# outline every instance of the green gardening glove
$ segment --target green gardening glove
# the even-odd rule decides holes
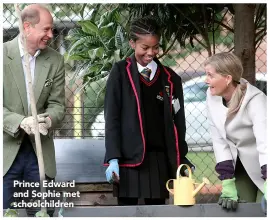
[[[233,209],[237,209],[238,204],[238,200],[237,191],[235,183],[235,178],[231,178],[233,179],[227,179],[222,181],[222,193],[219,199],[218,204],[222,206],[222,208],[229,209],[227,210]]]

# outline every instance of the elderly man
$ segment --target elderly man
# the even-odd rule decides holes
[[[28,92],[26,66],[24,58],[24,51],[27,51],[29,55],[29,61],[36,103],[37,112],[39,115],[39,130],[41,134],[42,149],[45,166],[46,179],[54,179],[56,175],[56,169],[55,154],[52,133],[52,129],[59,125],[64,116],[65,108],[64,104],[65,102],[64,90],[65,82],[65,74],[63,56],[51,48],[47,46],[53,35],[52,29],[53,25],[53,19],[51,14],[47,8],[38,4],[31,4],[24,8],[21,15],[23,26],[23,32],[18,35],[15,39],[4,44],[3,51],[4,62],[3,77],[3,172],[3,189],[4,209],[8,208],[16,200],[13,195],[19,190],[14,187],[14,181],[27,182],[39,182],[40,178],[34,138],[34,120],[32,116],[30,105],[30,99]],[[26,37],[27,47],[23,49],[23,37]]]

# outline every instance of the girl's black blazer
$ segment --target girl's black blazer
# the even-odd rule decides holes
[[[119,159],[119,165],[126,167],[134,167],[138,166],[143,162],[146,148],[144,132],[144,125],[143,116],[141,112],[140,75],[138,71],[135,56],[133,55],[124,60],[115,63],[110,73],[107,81],[104,106],[105,126],[105,145],[106,149],[104,165],[108,165],[108,161],[114,158]],[[185,135],[186,131],[182,84],[181,79],[174,71],[169,68],[164,66],[155,57],[155,61],[160,69],[160,77],[162,77],[164,109],[165,139],[171,178],[175,178],[176,170],[180,164],[188,164],[190,167],[193,166],[186,157],[188,150],[187,144],[185,140]],[[172,100],[177,100],[178,98],[180,105],[180,110],[175,114],[172,104]]]

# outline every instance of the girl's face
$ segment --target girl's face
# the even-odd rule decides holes
[[[205,81],[208,86],[209,86],[211,95],[221,96],[225,94],[228,88],[227,84],[231,81],[231,77],[230,75],[226,76],[224,76],[216,72],[215,68],[209,64],[205,66],[206,77]]]
[[[139,37],[136,41],[130,40],[130,45],[135,51],[135,57],[138,63],[143,66],[147,66],[147,64],[151,62],[156,55],[158,54],[159,50],[159,37],[155,35],[152,35],[148,34],[146,35],[138,35]]]

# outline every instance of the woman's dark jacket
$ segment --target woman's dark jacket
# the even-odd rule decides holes
[[[108,161],[114,158],[119,158],[119,166],[130,167],[134,167],[138,166],[143,162],[145,153],[145,141],[143,116],[141,112],[140,75],[137,68],[137,64],[134,55],[124,60],[115,63],[111,71],[107,82],[104,107],[105,123],[105,142],[106,152],[104,161],[107,166]],[[177,168],[181,164],[188,164],[190,167],[193,166],[186,157],[188,150],[187,144],[185,140],[186,129],[182,85],[181,78],[171,69],[162,65],[157,59],[153,59],[158,65],[162,79],[164,108],[165,141],[167,150],[170,178],[175,178]],[[175,115],[172,103],[172,97],[174,100],[178,99],[180,103],[180,109]]]

